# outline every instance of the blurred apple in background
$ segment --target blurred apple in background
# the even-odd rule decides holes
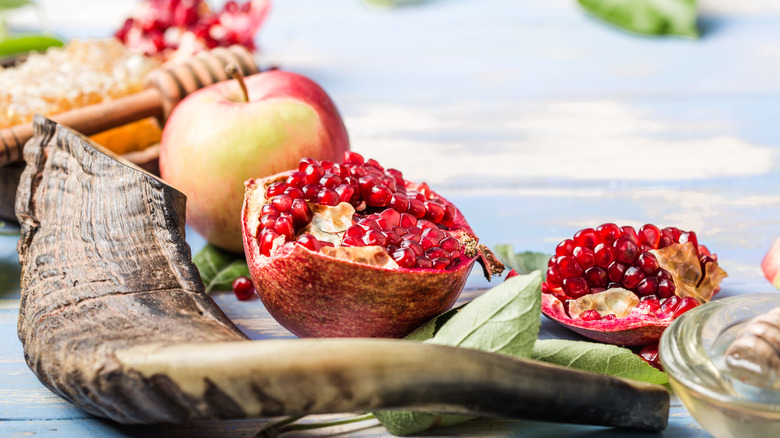
[[[349,148],[347,132],[336,106],[323,89],[310,79],[294,73],[279,71],[269,71],[244,78],[248,97],[246,102],[238,81],[232,80],[219,83],[194,92],[179,103],[172,112],[163,130],[160,154],[160,170],[162,178],[187,195],[187,223],[213,245],[234,252],[243,252],[240,217],[246,179],[266,176],[297,167],[300,159],[307,156],[320,160],[338,161]]]
[[[780,238],[777,238],[763,260],[761,267],[765,276],[776,288],[780,289]]]

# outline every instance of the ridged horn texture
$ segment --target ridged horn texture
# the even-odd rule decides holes
[[[184,238],[185,196],[150,175],[112,159],[79,135],[40,116],[35,121],[35,136],[25,147],[26,166],[16,204],[23,233],[18,246],[22,268],[22,297],[18,330],[28,365],[48,388],[87,412],[123,423],[155,423],[404,408],[659,430],[667,424],[669,395],[663,388],[480,351],[395,340],[369,339],[337,339],[248,341],[206,294]]]

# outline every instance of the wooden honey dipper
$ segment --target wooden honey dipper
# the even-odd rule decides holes
[[[250,52],[242,46],[235,45],[228,48],[217,48],[199,53],[183,62],[166,65],[150,74],[147,79],[147,89],[138,93],[113,100],[75,109],[52,116],[51,119],[69,127],[87,136],[149,117],[167,117],[178,102],[193,91],[214,83],[229,79],[225,69],[228,64],[235,63],[244,75],[258,73],[258,68]],[[0,166],[22,160],[23,145],[33,136],[33,123],[24,123],[0,131]]]

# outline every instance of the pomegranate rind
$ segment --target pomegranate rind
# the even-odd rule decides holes
[[[586,321],[570,318],[565,311],[563,303],[551,294],[543,293],[541,306],[543,312],[546,316],[585,337],[603,343],[626,346],[639,346],[658,341],[666,327],[671,323],[673,319],[658,319],[658,317],[634,312],[625,317],[612,320],[604,320]]]
[[[774,241],[772,246],[763,259],[761,266],[762,272],[769,282],[776,288],[780,289],[780,237]]]
[[[252,281],[263,304],[274,319],[293,334],[300,337],[403,337],[434,316],[447,310],[454,304],[464,287],[478,254],[471,256],[461,255],[455,266],[447,270],[395,268],[391,269],[331,257],[321,252],[315,252],[282,238],[275,240],[269,256],[261,254],[258,239],[259,212],[265,200],[265,186],[287,176],[287,172],[261,179],[251,179],[245,182],[246,191],[242,213],[243,243]],[[457,208],[453,228],[456,234],[474,234]],[[414,190],[418,185],[407,182],[407,189]]]

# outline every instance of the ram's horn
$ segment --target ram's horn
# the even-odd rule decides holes
[[[88,412],[123,423],[156,423],[403,408],[660,430],[666,427],[669,397],[664,388],[479,351],[396,340],[343,339],[248,341],[206,294],[184,238],[185,197],[156,178],[109,156],[83,137],[39,116],[35,121],[35,137],[25,146],[26,167],[15,206],[23,230],[19,245],[23,291],[18,329],[28,365],[48,388]]]

